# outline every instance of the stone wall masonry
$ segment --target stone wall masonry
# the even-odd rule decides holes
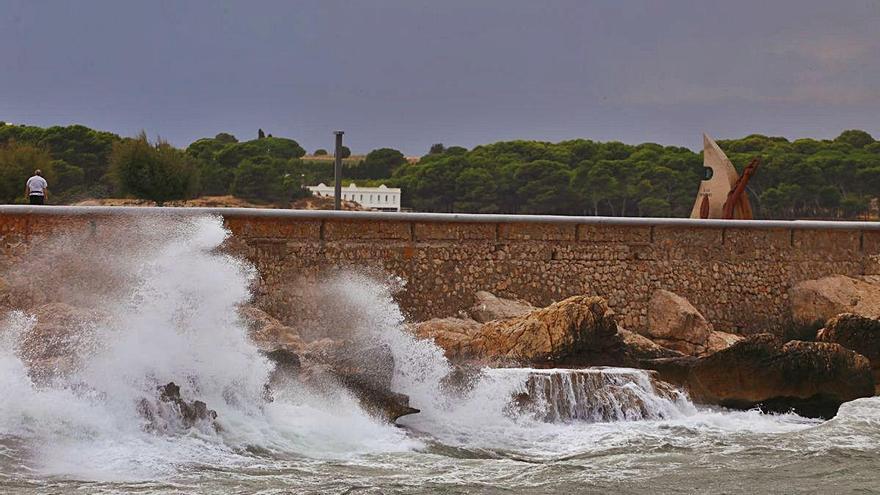
[[[0,263],[7,264],[26,253],[30,246],[60,233],[92,235],[134,216],[221,215],[233,235],[230,246],[254,263],[262,277],[259,303],[274,313],[294,320],[302,299],[297,287],[316,282],[335,270],[365,270],[399,276],[406,281],[406,289],[395,296],[406,314],[416,320],[452,315],[471,304],[474,293],[482,289],[542,306],[575,294],[596,294],[606,298],[625,326],[635,330],[647,324],[646,306],[654,290],[664,288],[686,297],[720,330],[743,334],[778,330],[791,321],[786,292],[795,282],[835,274],[855,276],[880,273],[880,224],[861,222],[718,221],[713,220],[430,214],[190,208],[58,207],[0,206]]]

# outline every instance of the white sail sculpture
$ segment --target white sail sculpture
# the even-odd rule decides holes
[[[719,219],[725,218],[744,219],[753,219],[751,208],[747,196],[744,192],[745,183],[737,195],[730,194],[737,188],[740,177],[732,163],[713,139],[704,133],[703,137],[704,145],[704,167],[706,171],[706,177],[700,184],[699,190],[691,213],[690,218]],[[733,201],[726,216],[725,211],[725,205],[729,200]],[[758,165],[754,162],[754,167],[750,164],[749,176]],[[744,177],[746,183],[749,177]]]

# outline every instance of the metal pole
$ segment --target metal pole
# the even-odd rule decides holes
[[[342,137],[344,133],[343,131],[334,131],[335,139],[335,157],[334,176],[335,180],[334,199],[334,210],[341,210],[342,166]]]

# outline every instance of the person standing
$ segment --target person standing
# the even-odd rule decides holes
[[[41,170],[37,169],[32,177],[29,178],[26,183],[26,194],[31,205],[43,205],[48,196],[48,183],[42,176]]]

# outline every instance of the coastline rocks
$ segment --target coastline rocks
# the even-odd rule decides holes
[[[418,323],[410,327],[414,334],[420,338],[431,339],[441,348],[448,359],[454,359],[470,355],[473,340],[477,338],[483,326],[474,320],[450,317],[433,319]]]
[[[708,344],[709,337],[712,327],[699,311],[686,299],[672,292],[660,289],[654,292],[649,303],[648,314],[648,326],[645,332],[647,337],[665,347],[690,355],[695,355],[704,353]]]
[[[679,352],[686,355],[699,356],[710,354],[727,348],[743,338],[733,334],[713,330],[712,326],[698,310],[686,299],[672,292],[663,289],[655,291],[649,303],[648,314],[648,326],[644,331],[644,335],[663,347]]]
[[[215,421],[217,417],[216,411],[207,408],[206,403],[198,400],[192,401],[187,401],[182,398],[180,392],[180,387],[172,381],[165,385],[157,387],[159,394],[158,401],[152,402],[142,398],[138,405],[138,412],[147,420],[146,429],[163,433],[178,432],[192,428],[209,428],[219,432],[219,426]]]
[[[305,348],[305,343],[296,330],[284,324],[264,311],[253,306],[246,305],[239,307],[239,315],[247,325],[250,338],[262,351],[271,351],[280,348],[298,352]]]
[[[759,334],[743,340],[726,349],[702,358],[691,357],[648,361],[642,363],[647,367],[657,370],[661,379],[685,387],[695,401],[740,409],[759,407],[765,411],[784,412],[792,410],[801,415],[812,417],[833,417],[843,402],[874,395],[874,380],[867,358],[837,344],[794,341],[783,344],[775,335]]]
[[[466,320],[445,319],[426,322],[415,327],[416,334],[423,338],[433,338],[437,344],[445,350],[448,357],[455,359],[518,361],[533,363],[561,362],[575,358],[589,360],[593,357],[622,354],[623,342],[617,334],[617,325],[613,313],[601,297],[574,296],[542,309],[538,309],[524,315],[504,320],[494,320],[482,325]]]
[[[39,306],[29,311],[35,319],[35,324],[21,335],[20,352],[23,360],[27,363],[29,372],[32,378],[40,381],[59,374],[64,375],[75,369],[79,364],[82,357],[79,351],[92,347],[95,343],[95,326],[109,320],[109,316],[100,312],[57,302]]]
[[[866,357],[871,362],[876,384],[880,384],[880,319],[869,318],[853,314],[840,314],[828,321],[825,327],[817,333],[817,342],[826,342],[839,344]]]
[[[468,312],[469,316],[478,323],[486,323],[493,320],[502,320],[522,316],[538,308],[524,301],[500,298],[489,292],[485,291],[480,291],[475,294],[476,302]]]
[[[793,319],[796,323],[807,325],[818,323],[823,324],[829,319],[839,314],[846,313],[851,313],[873,318],[880,317],[880,286],[865,281],[842,275],[835,275],[819,279],[801,282],[795,285],[788,291]]]

